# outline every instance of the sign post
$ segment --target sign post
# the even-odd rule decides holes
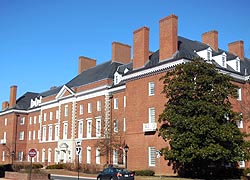
[[[30,149],[28,154],[31,159],[30,173],[29,178],[31,180],[32,178],[31,179],[32,169],[32,162],[33,156],[34,158],[37,154],[37,151],[34,149]]]
[[[81,141],[77,141],[76,144],[76,154],[78,157],[78,180],[79,180],[79,173],[80,169],[79,162],[79,157],[81,153],[82,149],[81,145]]]

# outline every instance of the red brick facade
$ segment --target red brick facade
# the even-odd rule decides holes
[[[114,75],[114,80],[109,77],[74,86],[67,84],[59,88],[57,92],[53,94],[34,97],[30,98],[30,103],[29,107],[25,109],[21,109],[16,106],[21,101],[16,101],[16,86],[11,87],[10,102],[3,102],[0,114],[0,138],[1,142],[0,147],[0,163],[8,163],[12,162],[12,152],[16,152],[13,156],[13,161],[29,161],[28,153],[29,149],[34,148],[37,150],[37,155],[33,161],[47,165],[64,162],[74,163],[77,158],[76,151],[76,142],[80,142],[82,150],[79,156],[81,163],[95,165],[104,167],[107,162],[121,166],[125,166],[125,153],[123,147],[126,143],[129,147],[128,156],[128,169],[139,170],[152,169],[158,174],[169,174],[173,173],[172,167],[168,165],[168,161],[164,160],[163,157],[157,158],[156,152],[162,148],[169,145],[158,136],[157,128],[161,126],[157,121],[160,114],[163,110],[167,100],[162,92],[163,88],[163,84],[160,78],[170,69],[179,63],[184,63],[190,59],[183,57],[167,61],[180,51],[178,44],[178,16],[172,15],[160,20],[160,35],[159,65],[151,66],[145,66],[151,61],[155,60],[148,57],[156,53],[149,53],[149,28],[145,27],[141,28],[134,32],[134,53],[133,60],[129,59],[131,46],[114,42],[112,48],[112,59],[111,63],[120,63],[119,68],[123,65],[133,63],[133,65],[123,69],[116,69],[114,74],[122,70],[122,79],[119,80],[120,76]],[[243,125],[239,128],[248,133],[249,119],[250,87],[248,82],[244,80],[245,76],[235,77],[242,80],[234,82],[241,88],[241,97],[238,99],[231,99],[232,104],[235,111],[243,113]],[[99,156],[102,151],[101,146],[98,142],[105,137],[105,133],[107,129],[112,130],[112,134],[118,143],[109,154],[108,160],[105,155]],[[95,60],[89,58],[79,57],[79,75],[92,69],[97,68]],[[212,48],[216,49],[218,36],[211,44]],[[135,68],[129,74],[129,67]],[[90,75],[97,77],[99,73]],[[205,40],[204,46],[210,41]]]

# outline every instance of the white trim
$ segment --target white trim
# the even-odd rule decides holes
[[[73,96],[76,94],[70,89],[70,88],[65,85],[60,89],[60,90],[56,96],[55,99],[58,100]],[[66,92],[69,91],[70,95],[63,97],[63,94]]]

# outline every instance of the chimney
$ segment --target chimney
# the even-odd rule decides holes
[[[2,110],[5,110],[8,106],[9,105],[8,101],[4,101],[2,104]]]
[[[164,18],[159,21],[160,27],[160,44],[159,57],[159,61],[162,61],[173,57],[174,53],[178,50],[178,18],[177,16],[172,14],[173,15],[168,16]]]
[[[14,85],[10,87],[10,94],[9,107],[12,108],[16,103],[17,88],[18,87]]]
[[[133,69],[137,69],[143,67],[149,59],[149,28],[147,27],[143,27],[135,31],[134,32],[134,41],[133,50],[134,54],[133,61]]]
[[[79,57],[78,66],[78,74],[79,74],[84,71],[95,66],[96,66],[96,60],[88,58],[88,57],[81,56]]]
[[[127,64],[130,63],[131,59],[131,46],[117,42],[113,42],[112,45],[112,62],[118,62],[123,64]]]
[[[211,31],[207,32],[206,32],[202,34],[202,42],[210,46],[214,51],[218,51],[218,31],[214,30]]]
[[[236,41],[228,44],[228,49],[229,53],[231,53],[237,56],[242,60],[244,60],[244,41],[240,40],[241,41]]]

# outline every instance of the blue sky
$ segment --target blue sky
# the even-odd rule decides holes
[[[171,14],[178,15],[179,25],[178,34],[190,39],[201,41],[201,34],[211,30],[217,30],[219,33],[219,47],[226,50],[228,43],[239,40],[244,40],[245,46],[245,56],[250,58],[250,0],[211,0],[207,1],[197,0],[0,0],[0,103],[9,100],[9,89],[11,85],[18,85],[17,96],[18,98],[26,92],[42,92],[47,90],[53,86],[63,85],[77,75],[78,57],[85,56],[96,59],[98,64],[111,59],[111,45],[113,41],[121,42],[132,46],[133,40],[133,31],[143,26],[150,27],[150,50],[154,51],[158,49],[159,45],[159,20]]]

